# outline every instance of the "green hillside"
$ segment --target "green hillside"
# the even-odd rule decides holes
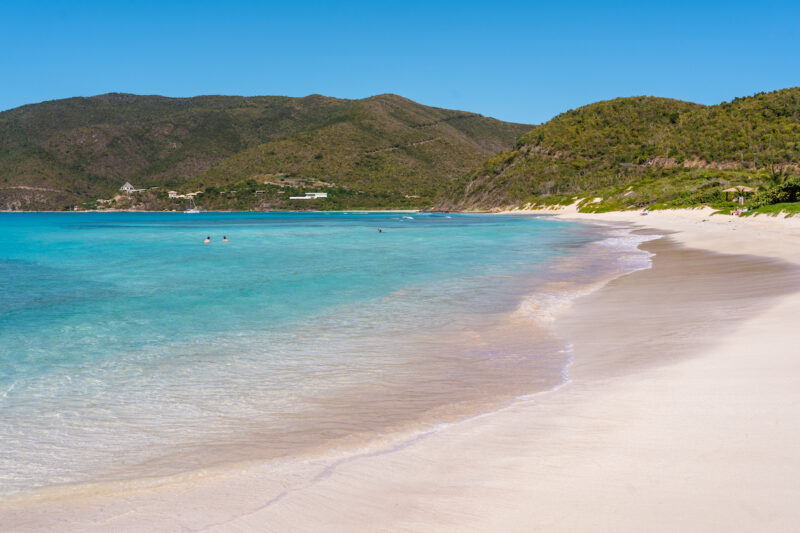
[[[166,198],[168,188],[179,192],[204,191],[196,200],[203,208],[230,209],[293,208],[308,206],[286,198],[322,187],[331,193],[330,200],[313,205],[322,208],[412,206],[427,206],[443,187],[492,154],[511,145],[529,126],[506,123],[471,113],[428,107],[391,94],[359,100],[343,100],[314,95],[303,98],[205,96],[190,98],[109,94],[87,98],[74,98],[29,105],[0,113],[0,209],[61,209],[74,204],[97,208],[96,199],[112,199],[126,180],[138,188],[160,187],[156,190],[117,199],[111,206],[162,209],[183,208],[182,202]]]
[[[714,106],[705,106],[663,98],[645,97],[622,98],[593,104],[567,112],[529,131],[518,140],[514,148],[493,156],[462,178],[453,182],[439,203],[440,208],[460,209],[489,208],[526,205],[569,204],[580,198],[584,210],[603,210],[645,207],[675,207],[697,205],[725,205],[724,188],[741,184],[762,190],[760,197],[766,198],[766,191],[800,174],[800,87],[742,98]]]

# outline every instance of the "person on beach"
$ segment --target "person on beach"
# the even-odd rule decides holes
[[[209,243],[210,241],[210,236],[207,236],[205,240],[202,242],[206,243]]]

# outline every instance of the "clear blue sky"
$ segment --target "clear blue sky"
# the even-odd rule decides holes
[[[50,99],[115,92],[177,96],[216,94],[304,96],[313,93],[354,99],[391,91],[427,105],[468,110],[510,121],[538,123],[568,109],[603,99],[641,94],[671,97],[709,104],[759,92],[800,85],[800,1],[790,2],[577,2],[355,2],[205,2],[83,1],[73,2],[1,0],[0,5],[0,110]]]

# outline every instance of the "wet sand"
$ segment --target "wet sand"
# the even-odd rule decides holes
[[[112,491],[41,503],[28,507],[0,508],[0,522],[8,530],[35,531],[687,531],[794,531],[800,518],[796,502],[800,492],[800,364],[797,323],[800,312],[800,234],[792,225],[771,231],[760,226],[704,227],[702,221],[647,219],[648,225],[678,233],[646,245],[655,254],[653,268],[622,277],[581,300],[556,325],[556,331],[574,344],[568,383],[553,392],[543,393],[509,407],[418,435],[411,435],[352,452],[342,458],[243,466],[195,479],[176,479],[158,489]]]

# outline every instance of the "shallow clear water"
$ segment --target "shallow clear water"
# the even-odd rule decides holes
[[[608,260],[585,261],[587,246],[612,243],[607,253],[616,258],[622,250],[598,230],[560,221],[531,218],[475,215],[276,213],[254,214],[113,213],[55,214],[0,214],[0,494],[56,484],[171,473],[220,461],[291,455],[326,443],[359,438],[403,427],[415,420],[434,420],[468,411],[481,402],[546,389],[560,382],[566,356],[560,343],[533,319],[579,279],[589,283]]]

